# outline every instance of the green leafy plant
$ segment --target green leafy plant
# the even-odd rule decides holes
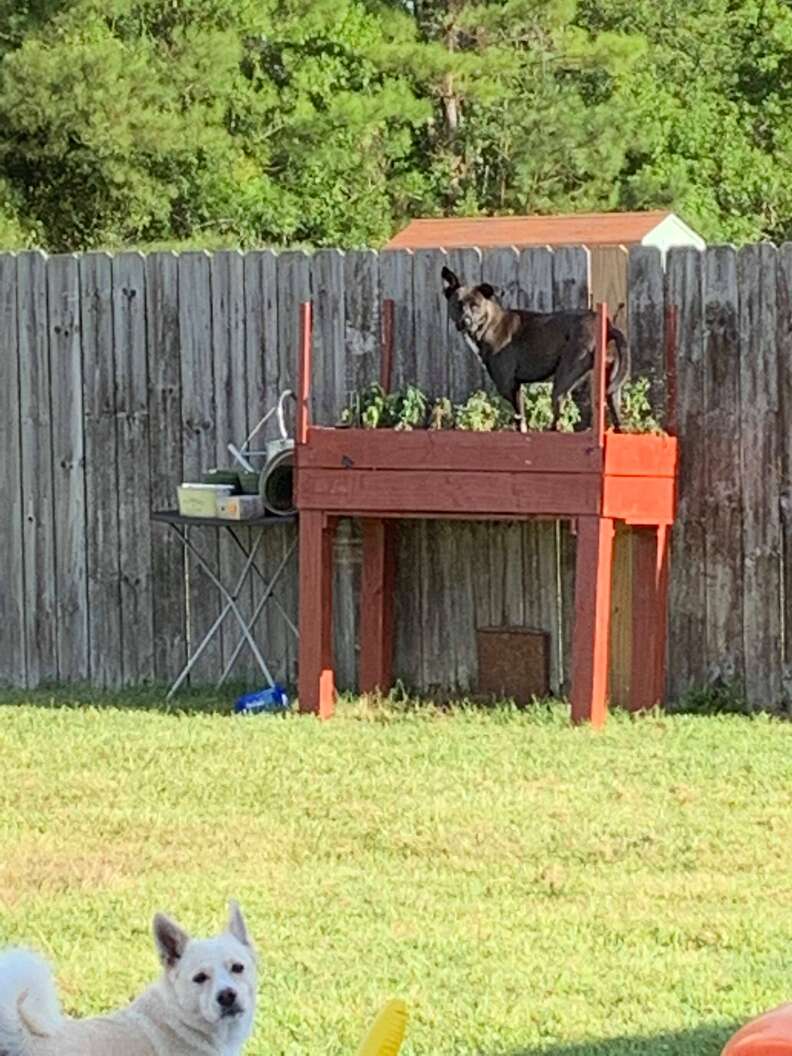
[[[544,431],[549,429],[552,423],[552,402],[551,398],[552,386],[546,383],[523,387],[526,424],[529,431]],[[569,394],[562,399],[560,407],[559,431],[571,432],[580,420],[580,411],[573,398]]]
[[[486,432],[504,428],[505,414],[502,401],[498,397],[493,398],[483,390],[477,390],[468,397],[466,402],[456,407],[454,425],[459,429],[464,430]]]
[[[393,427],[398,430],[410,430],[424,426],[427,417],[428,399],[421,389],[414,385],[408,385],[403,393],[397,393],[392,408],[392,415]]]
[[[642,376],[624,384],[621,393],[621,414],[623,431],[630,433],[639,433],[662,434],[664,430],[654,415],[650,399],[650,381],[648,377]]]

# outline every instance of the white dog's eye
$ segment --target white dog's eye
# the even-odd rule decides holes
[[[207,981],[208,975],[204,972],[198,972],[193,978],[193,982],[200,985]]]
[[[238,962],[232,963],[231,970],[232,972],[238,974],[244,972],[244,965]]]

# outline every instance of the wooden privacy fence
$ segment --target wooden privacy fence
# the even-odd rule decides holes
[[[415,381],[428,392],[460,400],[484,382],[479,364],[448,324],[438,275],[444,261],[468,281],[482,276],[504,290],[507,301],[538,309],[588,305],[591,261],[585,248],[350,252],[90,254],[82,256],[0,255],[0,476],[6,508],[0,524],[0,681],[20,686],[87,679],[102,686],[171,679],[182,666],[188,642],[200,637],[220,612],[217,595],[199,568],[184,569],[181,550],[149,517],[150,508],[174,505],[176,484],[228,459],[226,444],[241,441],[281,389],[295,385],[299,302],[314,298],[315,421],[333,423],[351,391],[378,378],[380,309],[383,298],[395,300],[394,385]],[[679,521],[674,533],[669,639],[669,691],[672,698],[717,678],[741,681],[757,706],[778,706],[790,699],[792,428],[792,246],[671,250],[665,263],[655,249],[631,249],[627,273],[632,373],[651,375],[656,406],[663,407],[664,306],[674,303],[678,314],[678,419],[682,458]],[[553,637],[551,680],[563,689],[567,673],[573,591],[573,537],[565,524],[408,523],[400,533],[395,674],[417,689],[467,689],[476,679],[475,628],[502,624],[545,628]],[[355,669],[359,543],[354,525],[341,529],[336,554],[337,674],[349,686]],[[623,630],[629,620],[629,541],[622,536],[617,549],[618,584],[614,596],[614,697],[626,693]],[[278,676],[294,681],[296,646],[275,612],[261,617],[260,632]],[[230,625],[195,668],[197,680],[211,680],[237,642]],[[266,568],[282,559],[292,528],[273,532]],[[280,596],[293,618],[296,614],[296,568],[291,568]],[[238,567],[238,557],[223,543],[214,554],[229,571]],[[625,250],[611,251],[611,274],[618,274]],[[219,546],[210,535],[197,536],[206,549]],[[608,273],[608,262],[598,250],[597,267]],[[242,657],[236,673],[251,674]]]

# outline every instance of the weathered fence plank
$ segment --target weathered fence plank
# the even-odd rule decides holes
[[[678,513],[672,536],[670,610],[673,615],[669,630],[668,656],[672,658],[668,673],[668,687],[671,700],[677,701],[691,685],[703,685],[706,680],[706,510],[705,506],[706,468],[704,336],[702,293],[702,254],[695,249],[676,248],[669,251],[667,262],[666,301],[677,309],[677,421],[681,439],[680,452]]]
[[[345,312],[345,258],[341,250],[325,249],[317,252],[311,261],[313,300],[313,344],[312,415],[315,424],[333,425],[338,419],[346,397]]]
[[[773,245],[744,246],[738,253],[740,352],[740,441],[743,497],[743,645],[745,659],[745,688],[748,699],[758,707],[775,707],[781,700],[781,631],[780,600],[781,594],[780,457],[778,433],[778,366],[776,348],[776,250]]]
[[[276,402],[282,386],[278,344],[278,256],[270,251],[254,251],[244,255],[245,334],[249,408],[248,418],[251,431]],[[268,603],[255,626],[263,642],[264,651],[273,676],[282,681],[287,681],[286,635],[290,633],[272,603]],[[282,553],[283,538],[279,528],[264,538],[264,548],[257,561],[257,567],[267,581]],[[273,414],[250,443],[253,450],[264,450],[266,441],[280,436],[276,418]],[[260,675],[247,646],[241,651],[251,676],[260,680]],[[294,571],[290,568],[276,593],[277,598],[282,599],[285,584]],[[257,457],[254,464],[260,467],[264,458]],[[260,598],[259,583],[254,595]]]
[[[152,508],[161,510],[176,508],[177,487],[183,478],[182,451],[181,372],[178,257],[171,253],[155,253],[146,258],[146,311],[149,381],[148,405],[150,424],[149,463],[150,467],[150,499]],[[161,525],[153,525],[151,535],[151,568],[153,597],[154,673],[158,680],[173,680],[185,664],[187,633],[184,553],[181,544],[170,530]]]
[[[310,256],[301,252],[285,252],[278,257],[278,329],[279,389],[297,392],[297,369],[299,342],[299,304],[312,298]],[[291,566],[290,573],[284,580],[281,595],[285,609],[293,621],[297,621],[297,580],[296,562]],[[297,658],[297,644],[289,631],[284,631],[284,669],[287,680],[292,683],[296,682]],[[285,526],[277,531],[278,538],[272,538],[268,560],[279,559],[296,537],[296,526]]]
[[[58,678],[66,682],[84,679],[88,674],[88,622],[85,517],[85,478],[83,432],[82,353],[81,347],[79,270],[78,259],[73,254],[51,257],[47,263],[51,404],[52,408],[53,512],[57,511],[55,518],[55,589],[57,617]]]
[[[488,379],[480,360],[457,330],[446,309],[446,343],[449,366],[449,381],[447,392],[454,404],[462,403],[474,390],[485,388],[488,384]],[[450,249],[447,255],[447,265],[458,277],[461,283],[468,286],[475,285],[482,281],[482,254],[477,248],[469,249]]]
[[[558,576],[558,546],[559,526],[552,522],[528,522],[521,525],[524,575],[525,626],[546,631],[550,636],[550,683],[557,691],[563,679],[563,657],[561,645],[563,635]],[[553,252],[547,247],[536,247],[523,250],[520,255],[518,272],[519,292],[516,306],[533,311],[550,311],[553,305]]]
[[[740,464],[740,380],[739,315],[736,250],[730,246],[712,246],[704,255],[704,294],[705,346],[703,363],[704,389],[701,394],[704,402],[703,428],[706,439],[704,514],[706,529],[705,555],[706,561],[705,591],[707,675],[709,681],[742,682],[744,673],[741,643],[743,622],[742,495]]]
[[[792,701],[792,243],[787,242],[779,248],[777,266],[777,351],[779,366],[780,437],[781,476],[780,485],[780,510],[782,533],[783,597],[784,607],[782,612],[784,636],[783,645],[782,688],[784,702],[788,710]]]
[[[88,669],[92,683],[102,687],[119,686],[122,681],[122,633],[119,552],[118,500],[116,416],[112,295],[112,259],[107,253],[90,253],[80,259],[80,279],[83,369],[83,403],[85,450],[87,574],[89,625]]]
[[[339,347],[344,349],[345,380],[343,390],[339,394],[345,406],[350,392],[362,389],[380,379],[381,327],[381,299],[379,277],[379,259],[376,253],[370,250],[347,252],[344,259],[344,330],[343,341]],[[335,413],[339,413],[343,406],[339,406]]]
[[[647,377],[650,382],[650,401],[658,419],[664,421],[665,391],[665,310],[663,261],[660,250],[655,247],[636,246],[630,250],[629,261],[630,319],[627,333],[630,352],[632,378]]]
[[[240,448],[249,432],[245,330],[244,277],[244,257],[239,251],[214,252],[211,263],[212,323],[216,448],[213,466],[238,468],[226,446],[231,443]],[[225,584],[235,584],[243,570],[244,556],[229,534],[223,530],[218,537],[220,577]],[[222,626],[221,646],[223,671],[235,651],[242,632],[235,618],[229,613]],[[242,648],[231,670],[231,677],[243,678],[249,670],[249,649]],[[251,607],[251,584],[247,583],[239,599],[239,608],[245,618],[249,618]],[[235,529],[240,540],[245,528]]]
[[[147,358],[145,260],[140,253],[124,253],[113,258],[113,319],[115,352],[116,418],[118,438],[118,504],[120,552],[119,556],[122,620],[122,666],[124,683],[135,684],[154,677],[153,596],[150,555],[151,521]]]
[[[397,535],[397,557],[394,630],[394,674],[409,687],[420,687],[422,678],[422,650],[420,582],[421,539],[422,527],[418,521],[398,522]],[[416,380],[417,372],[415,334],[413,270],[414,258],[410,250],[384,251],[380,256],[380,276],[381,298],[394,300],[393,388],[400,388]]]
[[[179,256],[179,326],[181,345],[183,467],[185,480],[198,481],[215,462],[216,440],[213,370],[211,304],[211,256],[201,252],[186,252]],[[194,651],[218,616],[221,605],[217,590],[196,560],[190,557],[188,561],[188,630],[190,650]],[[194,667],[190,678],[196,683],[215,680],[221,671],[221,646],[219,638],[214,637]],[[197,527],[188,530],[193,544],[212,568],[216,568],[218,551],[216,531]]]
[[[24,606],[25,592],[22,519],[22,460],[20,427],[16,257],[4,252],[0,257],[0,451],[4,452],[0,466],[0,479],[6,500],[6,509],[0,521],[0,563],[2,586],[0,590],[0,684],[25,686],[27,679],[25,647],[25,617]]]
[[[579,246],[557,248],[553,254],[553,310],[587,308],[590,301],[590,257],[587,249]],[[572,544],[570,537],[572,529],[568,522],[564,522],[555,530],[560,562],[559,581],[561,604],[561,640],[563,651],[563,682],[568,681],[568,674],[571,670],[571,661],[575,606],[574,599],[576,545]],[[590,386],[583,384],[576,390],[576,397],[581,409],[582,425],[588,426],[591,419],[591,401]]]

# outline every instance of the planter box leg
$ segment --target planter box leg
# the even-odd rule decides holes
[[[630,684],[630,710],[634,711],[651,708],[663,702],[665,691],[665,664],[668,576],[668,526],[638,527],[634,532],[632,586],[632,627],[633,655]]]
[[[332,544],[335,522],[320,512],[306,511],[301,514],[299,525],[299,654],[298,689],[300,711],[318,714],[322,718],[331,718],[334,709],[335,692],[332,645],[332,581],[333,575]]]
[[[577,540],[574,637],[573,642],[571,703],[573,722],[589,721],[595,726],[602,726],[607,714],[610,606],[611,598],[611,573],[614,527],[612,518],[583,516],[578,518]]]
[[[362,693],[387,692],[392,685],[393,619],[395,573],[395,539],[396,525],[391,521],[379,519],[365,519],[362,523],[362,541],[363,547],[360,610],[360,687]]]

